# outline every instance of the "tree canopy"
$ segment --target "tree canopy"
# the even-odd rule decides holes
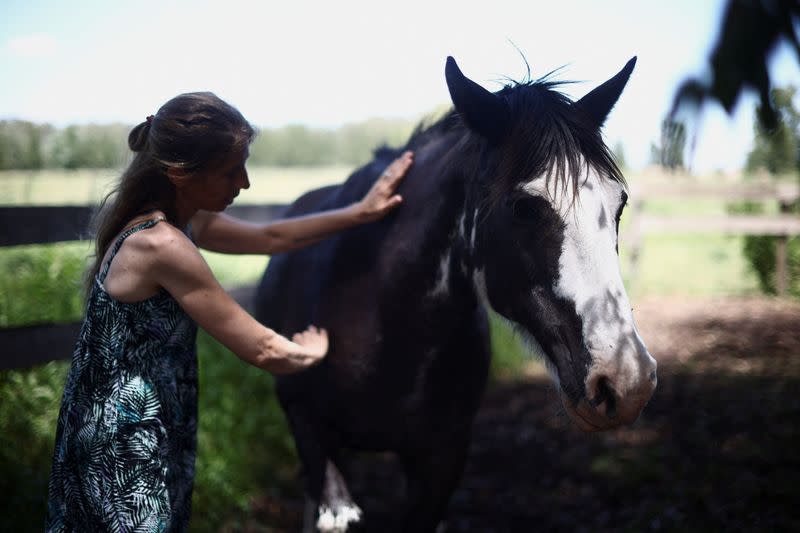
[[[0,121],[0,170],[18,169],[29,170],[48,168],[117,168],[122,166],[132,157],[126,141],[131,127],[123,124],[91,125],[73,125],[61,128],[19,120]],[[291,166],[358,165],[369,160],[374,149],[382,144],[398,146],[405,142],[414,127],[414,121],[398,119],[372,119],[363,122],[348,124],[336,129],[313,128],[301,125],[291,125],[270,129],[262,129],[251,147],[251,163],[258,165]]]
[[[772,80],[768,71],[768,61],[781,42],[788,42],[793,48],[796,58],[800,63],[800,48],[795,21],[800,17],[800,3],[796,0],[728,0],[721,23],[718,37],[709,57],[710,72],[706,78],[689,78],[680,85],[674,100],[673,113],[680,107],[689,104],[698,108],[707,100],[718,101],[730,115],[742,92],[749,88],[756,90],[760,96],[759,119],[764,127],[771,130],[777,127],[778,113],[770,99]]]
[[[684,155],[687,137],[685,123],[668,117],[662,121],[661,128],[661,137],[659,145],[655,143],[651,144],[651,163],[659,165],[673,172],[684,168]]]
[[[746,165],[747,170],[754,171],[760,169],[766,170],[772,174],[784,174],[797,171],[800,166],[800,113],[794,106],[793,100],[797,92],[795,87],[791,86],[787,88],[774,88],[770,94],[770,103],[777,116],[776,126],[770,130],[762,123],[758,121],[754,124],[754,148],[748,156]],[[757,110],[759,116],[763,113],[760,103]]]

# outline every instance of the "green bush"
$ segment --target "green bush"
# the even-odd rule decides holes
[[[200,379],[198,450],[191,531],[217,531],[222,524],[234,521],[247,511],[250,498],[269,488],[279,493],[292,490],[297,473],[293,442],[274,394],[272,377],[243,363],[207,335],[201,332],[198,339]],[[48,483],[58,412],[69,362],[55,361],[35,368],[0,372],[0,492],[4,495],[0,504],[0,531],[41,531],[44,523]]]
[[[756,275],[761,289],[765,294],[777,294],[776,255],[778,237],[749,235],[744,237],[742,251],[750,267]],[[787,251],[787,270],[788,294],[794,297],[800,297],[800,238],[795,236],[788,240]],[[729,205],[729,212],[741,214],[762,214],[766,211],[762,204],[754,202],[743,202]],[[793,208],[793,212],[800,212],[797,205]]]
[[[0,501],[0,531],[41,531],[44,526],[48,480],[53,451],[56,423],[65,378],[69,364],[63,361],[49,363],[33,369],[0,372],[0,493],[4,495]]]
[[[67,361],[56,361],[34,368],[0,372],[0,495],[0,531],[41,531],[44,526],[47,486],[53,449],[57,416],[68,366]],[[6,274],[0,277],[0,327],[6,327],[31,323],[68,322],[78,320],[82,312],[81,275],[84,269],[87,247],[79,244],[61,244],[52,246],[26,246],[3,249],[0,253],[0,270]]]
[[[298,464],[292,438],[274,392],[274,381],[270,375],[241,361],[202,330],[198,337],[198,352],[200,368],[200,385],[197,464],[191,526],[193,532],[217,531],[223,524],[235,522],[247,515],[250,500],[266,490],[279,495],[290,493],[297,487]]]
[[[41,245],[13,247],[0,250],[0,271],[5,273],[0,279],[0,328],[34,323],[69,322],[78,320],[82,316],[83,298],[82,276],[90,249],[85,244],[69,243],[62,243],[55,245]]]

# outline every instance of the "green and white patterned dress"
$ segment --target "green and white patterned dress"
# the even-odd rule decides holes
[[[114,257],[129,234],[155,226],[159,218],[138,225],[124,232],[115,243],[107,263],[96,278],[88,300],[85,318],[67,379],[58,421],[55,449],[49,486],[46,532],[183,532],[188,526],[195,463],[197,399],[196,325],[169,293],[163,290],[149,299],[133,303],[119,302],[109,295],[102,285]]]

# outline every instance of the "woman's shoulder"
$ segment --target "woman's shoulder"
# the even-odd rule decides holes
[[[180,252],[190,252],[199,253],[196,247],[183,231],[173,225],[162,216],[158,216],[147,220],[134,220],[128,225],[129,229],[144,226],[144,231],[136,231],[128,236],[126,240],[132,251],[157,256],[170,256]]]

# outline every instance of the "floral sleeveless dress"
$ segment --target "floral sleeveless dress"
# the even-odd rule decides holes
[[[86,314],[67,379],[58,421],[53,462],[49,485],[49,498],[46,525],[46,532],[184,532],[188,524],[195,464],[197,396],[196,325],[169,294],[163,290],[151,298],[136,303],[122,303],[111,297],[102,286],[112,260],[127,236],[158,224],[161,217],[135,226],[123,233],[115,243],[108,260],[95,280],[87,305]]]

